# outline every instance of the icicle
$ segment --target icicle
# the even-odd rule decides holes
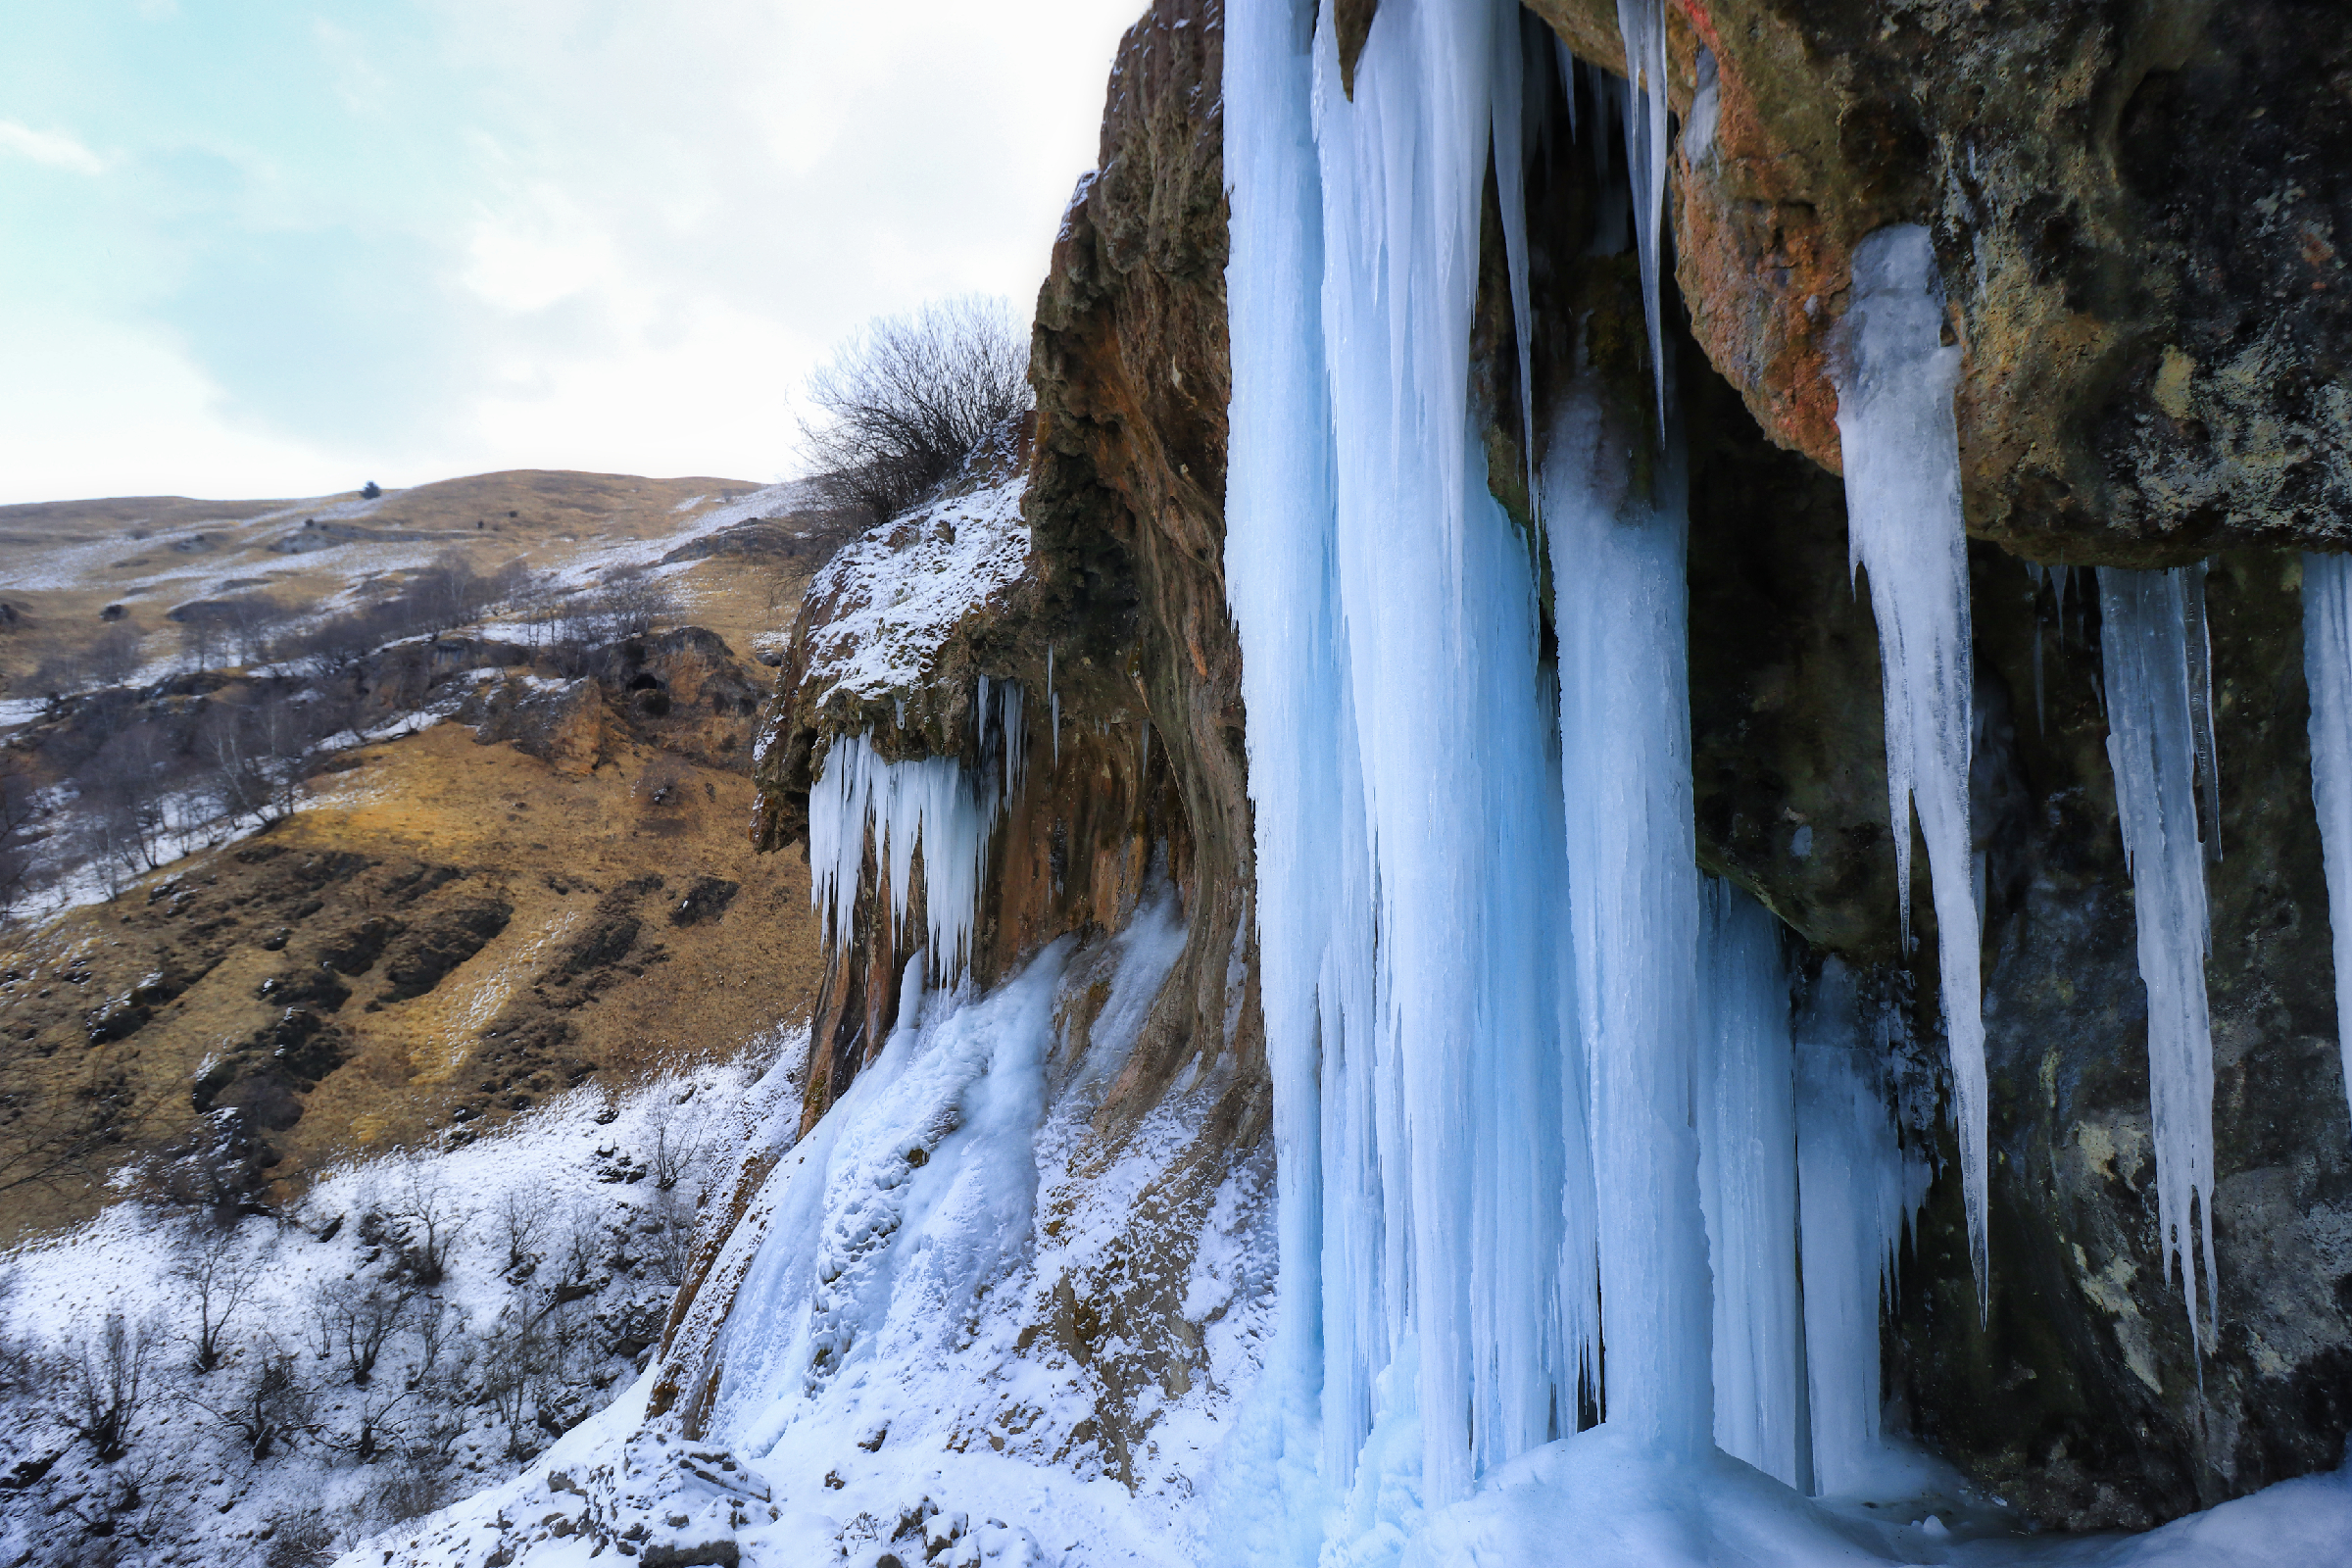
[[[2194,1342],[2202,1351],[2195,1232],[2200,1229],[2209,1319],[2216,1306],[2211,1204],[2214,1180],[2212,1046],[2205,975],[2210,929],[2195,796],[2197,775],[2188,570],[2141,571],[2100,566],[2101,657],[2111,724],[2108,744],[2127,857],[2133,882],[2138,964],[2147,994],[2149,1073],[2160,1218],[2169,1268],[2179,1262]]]
[[[1536,504],[1534,412],[1532,373],[1532,321],[1525,187],[1526,100],[1530,90],[1524,64],[1519,0],[1508,0],[1499,9],[1492,29],[1494,47],[1492,127],[1491,136],[1514,326],[1522,432],[1523,477],[1529,486],[1531,506]]]
[[[1704,887],[1703,959],[1697,991],[1703,1010],[1697,1076],[1700,1178],[1713,1278],[1714,1434],[1717,1446],[1790,1486],[1802,1485],[1802,1343],[1797,1272],[1796,1129],[1789,984],[1776,921],[1759,904],[1725,882],[1709,878]]]
[[[1691,1117],[1698,918],[1688,706],[1684,468],[1679,440],[1670,440],[1651,498],[1633,493],[1629,439],[1592,399],[1569,398],[1548,445],[1544,473],[1559,643],[1564,793],[1578,987],[1588,1072],[1609,1421],[1669,1451],[1703,1452],[1712,1433],[1709,1279]]]
[[[1059,713],[1058,693],[1054,681],[1054,650],[1051,643],[1049,649],[1048,675],[1052,748],[1054,763],[1058,766],[1058,741]]]
[[[2352,556],[2303,556],[2305,665],[2310,704],[2309,736],[2314,798],[2322,839],[2332,937],[2340,1053],[2348,1106],[2352,1108]]]
[[[2191,728],[2203,813],[2201,830],[2208,858],[2217,863],[2221,858],[2218,749],[2215,735],[2212,701],[2211,649],[2205,593],[2208,563],[2200,562],[2182,570],[2181,585],[2184,609]]]
[[[1850,1494],[1869,1479],[1881,1442],[1881,1308],[1889,1304],[1900,1239],[1925,1190],[1925,1170],[1904,1158],[1886,1103],[1884,1061],[1898,1027],[1893,1019],[1865,1020],[1850,972],[1835,956],[1826,961],[1802,1008],[1795,1033],[1797,1145],[1805,1355],[1812,1490],[1823,1494]]]
[[[826,939],[836,950],[851,939],[863,860],[871,849],[880,915],[902,931],[911,906],[912,871],[919,848],[923,868],[926,950],[932,978],[946,982],[969,962],[987,852],[996,821],[1021,783],[1022,692],[1017,683],[980,678],[975,699],[976,753],[982,764],[976,777],[952,756],[890,762],[876,754],[865,734],[836,738],[810,790],[808,834],[812,904],[826,917]]]
[[[1930,235],[1918,225],[1898,225],[1869,235],[1854,251],[1847,366],[1838,390],[1852,564],[1867,570],[1882,655],[1887,776],[1902,923],[1908,941],[1912,809],[1927,846],[1937,933],[1942,1010],[1952,1068],[1971,1255],[1984,1311],[1989,1285],[1986,1234],[1986,1085],[1980,989],[1980,936],[1971,861],[1968,783],[1972,725],[1972,657],[1968,581],[1953,400],[1960,351],[1942,345],[1943,304]]]
[[[1663,205],[1669,158],[1665,23],[1663,0],[1617,0],[1618,19],[1626,52],[1625,118],[1628,164],[1633,191],[1634,217],[1660,426],[1664,427],[1667,379],[1664,358],[1660,272],[1663,236]]]

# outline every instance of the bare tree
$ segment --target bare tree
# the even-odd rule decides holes
[[[967,295],[930,304],[909,315],[875,319],[845,343],[808,383],[806,396],[816,416],[802,423],[808,456],[823,473],[823,485],[836,501],[864,508],[877,517],[896,516],[955,474],[990,432],[1030,404],[1027,376],[1029,349],[1026,327],[1003,299]]]
[[[64,1365],[64,1424],[89,1444],[97,1460],[112,1465],[128,1451],[136,1418],[146,1396],[146,1370],[155,1335],[145,1323],[132,1324],[122,1313],[109,1313],[96,1337],[84,1341]]]
[[[170,748],[160,723],[133,722],[110,738],[83,768],[83,786],[95,795],[98,810],[97,829],[102,850],[129,876],[162,865],[170,827],[166,807]]]
[[[239,1228],[201,1214],[193,1218],[184,1231],[171,1272],[183,1287],[197,1316],[193,1370],[200,1375],[209,1374],[225,1359],[224,1336],[229,1321],[265,1269],[268,1253],[246,1248]]]
[[[647,1236],[649,1259],[660,1279],[674,1289],[684,1284],[691,1261],[698,1220],[697,1203],[683,1192],[674,1187],[657,1187],[644,1225]]]
[[[183,657],[190,670],[201,671],[214,667],[223,645],[222,627],[214,616],[201,610],[190,614],[181,624],[181,639]]]
[[[118,623],[101,632],[91,644],[89,655],[89,670],[94,679],[102,685],[122,685],[138,672],[141,662],[141,631],[127,623]]]
[[[376,1365],[385,1348],[406,1322],[417,1293],[406,1283],[383,1284],[370,1282],[335,1281],[322,1290],[314,1309],[320,1346],[327,1356],[339,1362],[354,1387],[367,1388],[373,1377]]]
[[[204,741],[221,809],[233,822],[249,815],[265,826],[291,816],[297,804],[301,767],[315,727],[313,710],[274,685],[266,687],[241,705],[210,703]]]
[[[399,1270],[416,1286],[428,1289],[443,1281],[452,1250],[466,1229],[467,1216],[445,1181],[440,1167],[425,1156],[411,1154],[403,1170],[393,1216],[402,1231]]]
[[[552,1200],[543,1189],[530,1185],[517,1185],[503,1194],[496,1206],[496,1215],[507,1244],[506,1273],[515,1281],[527,1276],[540,1260],[536,1248],[548,1230],[554,1210]]]
[[[32,845],[37,829],[37,792],[29,759],[24,754],[0,747],[0,925],[4,923],[29,890],[33,863]]]

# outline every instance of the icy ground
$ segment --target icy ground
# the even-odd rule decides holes
[[[1121,1073],[1183,936],[1172,892],[1163,889],[1119,937],[1089,950],[1058,943],[991,994],[910,993],[892,1040],[829,1115],[781,1160],[713,1274],[742,1284],[714,1340],[719,1368],[705,1440],[684,1440],[675,1414],[642,1420],[654,1376],[554,1446],[530,1472],[349,1557],[348,1563],[583,1563],[609,1550],[661,1562],[1062,1564],[1194,1562],[1195,1480],[1208,1472],[1259,1369],[1271,1282],[1270,1192],[1261,1160],[1221,1158],[1202,1125],[1210,1095],[1180,1092],[1127,1135],[1105,1140],[1092,1124],[1103,1091]]]
[[[354,1550],[344,1565],[715,1563],[861,1567],[1317,1562],[1328,1568],[1503,1568],[1568,1562],[1622,1568],[1934,1563],[2098,1568],[2226,1568],[2352,1562],[2352,1476],[2310,1477],[2133,1539],[2021,1538],[2003,1509],[1930,1462],[1888,1451],[1864,1495],[1811,1500],[1727,1455],[1683,1467],[1660,1461],[1606,1425],[1537,1448],[1485,1476],[1468,1500],[1432,1513],[1420,1501],[1418,1419],[1405,1398],[1385,1412],[1351,1490],[1333,1496],[1290,1455],[1314,1451],[1311,1432],[1289,1430],[1262,1378],[1274,1297],[1267,1171],[1251,1157],[1185,1186],[1206,1098],[1178,1094],[1130,1137],[1105,1141],[1093,1126],[1102,1088],[1118,1076],[1182,937],[1172,896],[1161,894],[1120,938],[1094,950],[1055,946],[992,993],[909,991],[897,1033],[831,1114],[795,1146],[779,1113],[764,1135],[785,1152],[712,1271],[731,1312],[700,1299],[679,1343],[709,1323],[716,1367],[704,1436],[688,1439],[675,1410],[648,1418],[659,1368],[557,1443],[523,1474]],[[1072,1028],[1073,1004],[1108,991],[1084,1039]],[[1152,1358],[1153,1336],[1198,1353]],[[1402,1359],[1384,1380],[1391,1395],[1412,1382]]]

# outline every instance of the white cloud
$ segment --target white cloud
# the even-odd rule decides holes
[[[40,131],[12,121],[0,120],[0,153],[13,154],[37,164],[77,173],[93,175],[103,172],[106,162],[77,139],[64,133]]]
[[[40,406],[0,394],[25,423],[0,433],[0,502],[149,490],[279,495],[370,476],[398,485],[491,468],[541,466],[766,479],[796,469],[798,389],[832,345],[863,319],[955,292],[1004,293],[1025,313],[1042,281],[1063,203],[1094,155],[1110,56],[1143,0],[1024,0],[1014,8],[911,0],[881,10],[742,0],[650,9],[605,0],[391,0],[323,24],[298,0],[254,0],[251,12],[167,20],[142,72],[121,73],[106,49],[59,49],[14,106],[28,122],[54,123],[93,87],[114,93],[106,182],[17,181],[46,207],[0,236],[0,321],[81,322],[75,342],[51,341]],[[79,0],[31,0],[80,26]],[[225,70],[235,93],[199,90]]]

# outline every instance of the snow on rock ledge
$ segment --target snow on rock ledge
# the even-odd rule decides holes
[[[870,529],[842,551],[813,580],[808,592],[808,641],[799,690],[805,709],[837,719],[878,701],[903,699],[932,676],[941,652],[956,628],[1021,578],[1029,554],[1030,534],[1020,510],[1025,471],[1017,470],[988,485],[936,501],[912,513]]]

